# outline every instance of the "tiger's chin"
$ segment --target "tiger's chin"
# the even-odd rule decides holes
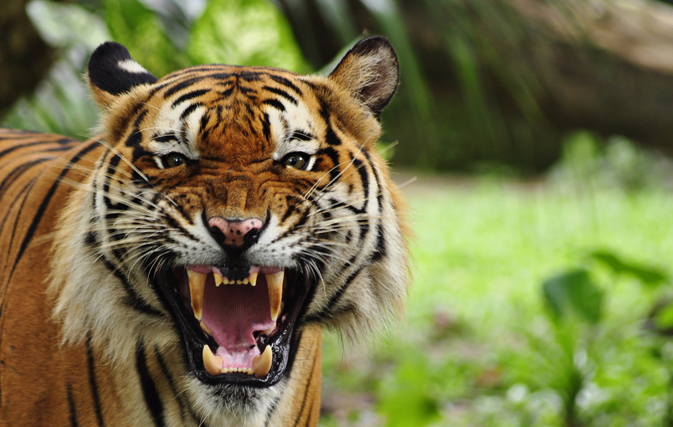
[[[235,269],[206,265],[188,265],[162,271],[156,279],[182,335],[182,342],[188,365],[193,375],[206,389],[210,400],[215,399],[231,409],[246,410],[256,406],[255,400],[266,394],[262,391],[279,383],[292,368],[299,340],[297,324],[313,285],[307,277],[294,270],[277,267],[256,265]]]

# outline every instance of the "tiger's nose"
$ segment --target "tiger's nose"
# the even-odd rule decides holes
[[[253,237],[263,226],[263,221],[257,218],[252,218],[241,220],[228,220],[221,217],[213,217],[208,220],[209,228],[216,233],[221,233],[224,237],[224,241],[223,243],[225,246],[238,247],[242,246],[245,242],[246,235],[247,236]]]

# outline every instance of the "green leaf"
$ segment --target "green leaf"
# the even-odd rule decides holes
[[[673,304],[669,304],[671,303],[665,305],[659,310],[655,313],[653,321],[657,329],[661,331],[666,330],[673,328]]]
[[[85,45],[89,51],[93,51],[97,45],[111,39],[110,35],[104,22],[96,15],[75,4],[59,4],[54,2],[41,0],[33,0],[26,7],[27,14],[43,40],[51,46],[59,48],[74,45]]]
[[[401,366],[395,371],[395,376],[382,384],[379,393],[379,411],[387,417],[386,427],[404,427],[411,426],[420,427],[428,425],[440,418],[438,399],[428,391],[428,386],[431,382],[431,374],[421,355],[417,354],[405,360]]]
[[[589,323],[596,324],[600,322],[602,315],[602,307],[603,293],[594,283],[591,279],[589,273],[583,269],[571,270],[548,279],[543,284],[543,295],[546,302],[552,313],[559,318],[565,318],[571,311],[578,315]]]
[[[591,258],[605,265],[618,274],[625,274],[633,276],[642,282],[643,284],[655,286],[659,285],[670,280],[666,274],[655,267],[639,265],[637,263],[625,261],[613,253],[605,250],[599,250],[591,253]]]
[[[114,40],[127,47],[131,55],[145,68],[157,76],[161,77],[173,71],[190,65],[185,54],[179,50],[165,29],[158,15],[143,4],[138,0],[104,0],[105,14],[107,24]]]
[[[234,65],[258,65],[289,69],[296,72],[309,72],[289,25],[280,11],[268,0],[211,0],[202,16],[194,22],[191,32],[191,38],[187,50],[194,63],[224,63]]]

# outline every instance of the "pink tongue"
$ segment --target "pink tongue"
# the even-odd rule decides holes
[[[212,275],[209,275],[204,291],[202,321],[211,331],[216,342],[230,353],[246,351],[256,344],[253,332],[266,330],[272,328],[276,322],[271,320],[270,313],[268,290],[264,275],[260,274],[256,286],[244,285],[222,285],[216,288]]]

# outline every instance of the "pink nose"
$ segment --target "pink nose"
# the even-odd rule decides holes
[[[234,247],[243,245],[245,236],[254,231],[262,229],[263,224],[262,220],[255,218],[251,218],[243,220],[227,220],[221,217],[213,217],[208,220],[209,227],[219,229],[225,237],[224,244],[228,246],[234,246]]]

